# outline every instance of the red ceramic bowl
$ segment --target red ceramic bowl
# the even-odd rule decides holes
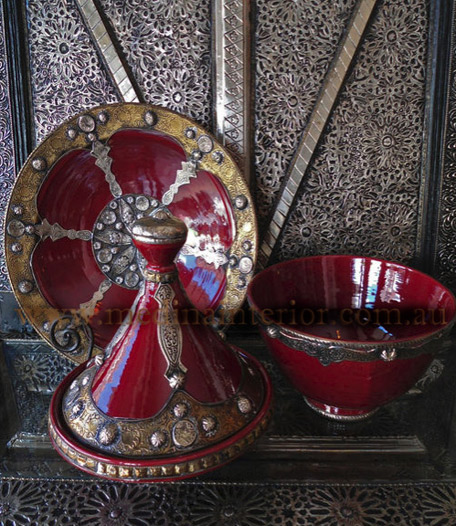
[[[450,331],[455,319],[456,308],[455,299],[450,291],[433,278],[416,270],[399,264],[370,258],[351,256],[316,256],[288,261],[269,267],[254,278],[248,289],[248,299],[266,343],[282,369],[297,389],[303,393],[308,404],[322,415],[339,420],[357,420],[367,417],[380,406],[405,393],[425,372],[439,346],[439,340]]]

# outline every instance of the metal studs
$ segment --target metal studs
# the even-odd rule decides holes
[[[244,277],[240,277],[238,281],[237,287],[240,289],[244,289],[247,285],[247,282],[245,278]]]
[[[119,285],[121,285],[124,281],[123,277],[119,276],[115,278],[115,283]]]
[[[203,430],[204,430],[206,434],[210,434],[214,432],[217,426],[217,421],[214,416],[209,415],[204,417],[203,417],[201,421],[201,426]]]
[[[250,400],[245,396],[239,396],[238,401],[237,399],[237,404],[239,411],[243,414],[247,414],[251,412],[252,410],[252,404]]]
[[[81,385],[85,387],[89,382],[90,378],[90,376],[89,375],[85,375],[82,379],[81,381]]]
[[[94,244],[93,242],[93,247],[95,250],[99,250],[101,247],[101,243],[99,242],[95,242]]]
[[[178,421],[173,428],[173,441],[176,446],[186,448],[191,446],[195,441],[198,435],[198,432],[195,424],[191,421],[187,419]]]
[[[224,158],[224,156],[222,152],[220,151],[214,151],[212,154],[212,158],[216,163],[220,164],[223,162]]]
[[[25,232],[30,235],[34,234],[35,233],[35,229],[34,225],[27,225],[25,228]]]
[[[279,336],[280,332],[279,328],[275,326],[268,326],[266,329],[266,331],[269,337],[273,338],[277,338]]]
[[[44,321],[42,325],[42,328],[44,332],[49,333],[50,329],[51,329],[51,325],[49,321]]]
[[[101,221],[106,224],[109,225],[115,223],[117,215],[111,210],[105,210],[101,215]]]
[[[110,446],[115,442],[119,435],[119,430],[118,426],[112,423],[106,423],[100,430],[98,434],[98,441],[101,445],[106,446]]]
[[[33,168],[37,171],[43,171],[46,169],[47,165],[47,164],[46,160],[42,157],[35,157],[37,158],[33,159],[32,164]]]
[[[91,142],[95,142],[97,140],[97,136],[96,133],[92,133],[92,132],[87,134],[87,139]]]
[[[229,265],[231,268],[235,268],[238,264],[238,260],[236,256],[232,255],[229,259]]]
[[[194,150],[191,155],[191,156],[194,161],[199,161],[202,157],[203,156],[202,152],[198,150]]]
[[[239,264],[239,269],[241,273],[246,274],[250,273],[253,269],[254,263],[253,265],[253,261],[249,256],[245,256],[240,259]]]
[[[196,129],[194,128],[187,128],[184,133],[187,138],[190,139],[195,139],[196,135]]]
[[[178,418],[181,418],[185,416],[188,412],[188,407],[185,403],[181,402],[179,403],[178,403],[174,406],[173,411],[174,415]]]
[[[197,143],[199,148],[201,152],[206,153],[210,153],[213,149],[214,145],[213,141],[209,136],[205,135],[202,135],[198,138]]]
[[[127,272],[124,281],[126,286],[130,288],[135,288],[138,284],[140,280],[140,279],[139,275],[134,272]]]
[[[84,402],[82,400],[78,400],[73,406],[71,410],[71,414],[73,417],[77,417],[81,415],[83,413],[85,406]]]
[[[247,207],[248,203],[248,200],[246,196],[244,195],[239,195],[235,197],[234,202],[235,207],[239,210],[243,210]]]
[[[105,248],[105,249],[100,250],[97,254],[97,258],[100,263],[109,263],[112,259],[113,255],[110,250]]]
[[[98,117],[97,117],[99,122],[103,124],[107,123],[109,119],[109,115],[107,111],[103,111],[99,113]]]
[[[81,130],[86,133],[89,133],[94,131],[96,127],[96,123],[94,118],[90,115],[86,114],[79,117],[78,121],[78,125]]]
[[[78,134],[78,132],[75,128],[71,127],[69,129],[68,127],[66,134],[67,136],[70,140],[74,140]]]
[[[145,123],[149,126],[153,126],[158,122],[158,118],[156,114],[153,111],[149,110],[144,114],[144,119]]]
[[[393,349],[384,349],[381,353],[381,358],[385,361],[390,362],[388,361],[392,361],[397,357],[397,353],[396,349],[392,348]]]
[[[149,440],[151,445],[154,449],[158,449],[164,446],[166,442],[166,435],[163,431],[159,430],[157,431],[156,431],[151,435]]]
[[[32,291],[34,287],[33,283],[29,280],[23,280],[18,283],[18,287],[19,291],[23,294],[27,294],[31,292]]]
[[[242,244],[243,249],[248,252],[249,251],[252,249],[252,242],[249,240],[244,240]]]
[[[115,201],[111,201],[109,204],[110,208],[113,209],[117,209],[118,205],[119,204]]]
[[[9,222],[7,226],[7,233],[14,237],[20,237],[24,234],[25,230],[25,226],[21,221],[14,219]]]
[[[23,206],[19,205],[14,205],[12,208],[13,213],[17,216],[21,216],[22,215],[24,211]]]
[[[169,384],[172,389],[178,389],[182,387],[184,385],[185,381],[185,374],[181,373],[182,372],[178,372],[173,374],[169,380]]]
[[[141,211],[145,211],[149,208],[150,204],[148,198],[145,196],[137,196],[135,202],[136,208]]]
[[[106,273],[110,271],[110,266],[108,265],[103,265],[101,268],[102,271]]]

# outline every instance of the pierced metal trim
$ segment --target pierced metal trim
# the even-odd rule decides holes
[[[107,145],[105,145],[99,141],[94,141],[91,154],[96,158],[95,164],[105,173],[106,181],[108,182],[112,195],[116,198],[122,196],[122,191],[120,186],[117,182],[114,175],[111,170],[112,160],[109,155],[110,147]]]
[[[182,347],[182,333],[181,328],[177,320],[177,314],[173,307],[173,301],[175,294],[171,286],[164,283],[160,283],[154,295],[155,299],[159,305],[160,309],[158,313],[158,337],[161,350],[166,359],[168,367],[165,375],[172,388],[181,388],[184,382],[187,369],[181,361]]]
[[[174,197],[177,193],[180,187],[184,185],[189,184],[191,179],[197,177],[197,165],[194,161],[187,162],[183,161],[181,170],[177,170],[175,181],[165,193],[162,198],[163,204],[167,206],[171,203]]]
[[[87,230],[83,230],[77,231],[73,229],[65,229],[59,223],[50,224],[47,219],[44,219],[41,224],[35,226],[34,228],[37,235],[40,236],[43,241],[49,238],[53,241],[56,241],[62,238],[66,237],[72,240],[78,239],[86,241],[90,241],[92,238],[92,232]]]
[[[107,30],[105,23],[99,13],[93,0],[75,0],[78,6],[82,16],[98,48],[106,63],[113,81],[125,102],[139,102],[140,98],[126,70],[119,54]]]
[[[391,361],[397,359],[403,359],[414,358],[422,354],[432,354],[438,350],[435,341],[449,334],[454,324],[454,320],[432,334],[405,341],[392,340],[386,343],[382,343],[375,346],[371,343],[364,343],[342,342],[309,336],[282,326],[274,324],[265,325],[262,317],[255,313],[255,317],[260,326],[264,329],[269,337],[278,340],[292,349],[304,352],[310,356],[318,358],[321,364],[325,366],[344,361],[366,362],[378,360],[385,361]]]
[[[322,89],[313,110],[291,167],[287,181],[283,188],[273,212],[271,221],[267,229],[260,249],[258,263],[263,267],[267,265],[288,216],[302,180],[306,172],[312,157],[317,146],[343,84],[346,76],[375,6],[377,0],[360,0],[354,12],[332,65],[326,75]]]

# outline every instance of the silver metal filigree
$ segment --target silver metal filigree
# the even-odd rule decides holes
[[[95,164],[105,173],[106,181],[109,185],[111,193],[114,197],[119,197],[122,195],[122,191],[111,170],[112,159],[109,155],[110,147],[104,144],[99,141],[94,141],[91,154],[96,158]]]
[[[181,169],[177,171],[176,176],[175,182],[171,184],[169,189],[165,192],[162,198],[162,202],[166,207],[172,202],[174,197],[178,191],[181,186],[189,184],[191,179],[197,177],[197,164],[192,161],[183,161]]]
[[[158,324],[158,334],[160,347],[168,365],[165,375],[173,388],[175,374],[186,375],[187,369],[181,361],[182,345],[182,334],[180,326],[177,320],[177,314],[173,307],[173,300],[175,296],[173,289],[169,284],[160,283],[157,288],[154,297],[159,305]]]
[[[72,240],[78,239],[86,241],[90,241],[92,237],[92,232],[85,230],[75,231],[77,230],[71,229],[67,230],[57,223],[50,224],[47,219],[44,219],[41,224],[35,225],[35,233],[40,236],[43,241],[49,238],[54,241],[67,237]]]

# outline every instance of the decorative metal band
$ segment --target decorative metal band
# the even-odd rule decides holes
[[[276,244],[288,216],[302,180],[305,174],[335,103],[369,20],[377,0],[360,0],[349,24],[334,61],[327,73],[319,96],[315,105],[289,173],[286,183],[283,187],[261,246],[258,263],[262,267],[266,266]]]
[[[51,308],[36,284],[31,262],[34,249],[41,240],[35,228],[42,223],[41,231],[56,236],[60,225],[46,227],[38,214],[36,196],[50,169],[65,151],[89,148],[95,140],[105,143],[113,134],[121,129],[152,129],[167,134],[178,140],[190,159],[197,159],[200,169],[217,175],[231,200],[235,226],[235,236],[228,254],[224,254],[226,266],[226,292],[219,305],[224,320],[228,322],[231,316],[244,301],[247,285],[253,274],[257,248],[256,218],[248,188],[231,156],[222,150],[220,145],[194,122],[170,111],[156,106],[120,103],[98,107],[74,117],[58,129],[34,151],[23,167],[13,190],[6,216],[6,232],[5,243],[6,261],[14,293],[27,317],[39,334],[52,344],[49,331],[44,329],[52,320],[68,314]],[[128,222],[132,215],[138,218],[138,213],[148,214],[161,205],[154,197],[129,194],[113,199],[101,212],[96,222],[92,240],[94,255],[103,273],[114,283],[132,289],[138,288],[141,282],[140,263],[135,260],[136,250],[132,250],[131,236],[128,231]],[[70,359],[82,364],[87,358],[89,347],[83,353],[71,354]],[[120,238],[123,249],[116,251],[116,241]],[[88,237],[85,232],[75,233],[75,238]],[[119,224],[120,231],[111,227]],[[87,343],[87,339],[80,340]]]
[[[247,181],[250,182],[251,176],[249,164],[251,133],[252,128],[249,118],[251,114],[250,101],[251,68],[250,51],[250,0],[216,0],[213,10],[214,16],[214,23],[215,61],[215,128],[218,139],[234,153],[240,162]]]
[[[167,480],[179,477],[192,476],[228,462],[239,456],[263,434],[271,419],[272,413],[269,409],[265,416],[252,431],[243,438],[218,452],[204,455],[191,461],[170,463],[170,459],[165,459],[161,462],[153,461],[151,466],[143,466],[147,462],[138,460],[138,466],[133,465],[134,461],[130,459],[128,466],[123,466],[107,461],[100,461],[96,455],[90,455],[89,452],[83,453],[75,450],[71,443],[58,434],[51,421],[49,425],[49,433],[54,446],[67,461],[83,470],[98,476],[113,479],[117,479],[128,482]]]
[[[181,361],[182,345],[182,333],[181,328],[177,320],[177,313],[173,306],[173,302],[175,295],[173,288],[169,284],[160,283],[154,295],[154,297],[159,306],[157,326],[158,324],[158,337],[161,350],[166,359],[168,366],[165,376],[168,380],[172,388],[179,388],[183,386],[187,369]]]
[[[125,102],[139,102],[140,98],[132,81],[132,78],[127,71],[119,53],[106,27],[106,23],[102,18],[93,0],[75,0],[88,28],[92,34],[95,42],[100,52],[103,57],[111,75],[113,81]]]
[[[344,361],[366,362],[378,360],[389,361],[413,358],[425,353],[432,354],[438,350],[435,341],[449,334],[453,325],[454,320],[447,324],[441,329],[429,335],[405,341],[393,341],[378,344],[364,343],[342,342],[309,336],[275,324],[265,325],[259,316],[255,317],[270,338],[276,339],[291,348],[305,353],[312,357],[318,358],[321,364],[325,366]]]
[[[305,401],[310,408],[319,414],[329,419],[341,422],[355,422],[362,421],[369,418],[378,411],[379,408],[374,409],[371,411],[357,415],[343,415],[332,413],[327,412],[313,404],[313,402],[304,396]]]
[[[167,272],[165,273],[153,271],[146,268],[143,270],[143,274],[146,281],[156,283],[170,283],[174,282],[177,278],[177,271]]]
[[[73,229],[68,230],[63,227],[58,223],[50,224],[47,219],[44,219],[41,224],[35,225],[35,233],[40,236],[43,241],[49,238],[53,241],[66,237],[72,240],[78,239],[86,241],[90,241],[92,238],[92,232],[87,230],[83,230],[77,231]]]
[[[194,161],[187,162],[183,161],[181,170],[177,170],[175,183],[171,184],[169,189],[163,196],[162,201],[164,205],[168,206],[172,201],[174,197],[177,193],[180,187],[190,183],[191,178],[197,178],[197,165]]]
[[[111,170],[112,160],[109,155],[110,147],[104,144],[97,140],[94,140],[92,147],[92,155],[97,159],[95,164],[105,173],[106,181],[109,185],[110,190],[112,195],[116,198],[122,196],[122,191]],[[93,130],[95,127],[95,122],[93,125]]]
[[[183,391],[176,391],[158,414],[153,417],[145,419],[111,418],[98,409],[92,397],[92,383],[98,367],[94,365],[78,376],[72,383],[63,396],[63,413],[66,423],[78,439],[97,450],[106,453],[132,458],[176,455],[187,449],[196,450],[209,447],[226,439],[243,428],[256,417],[261,407],[255,407],[253,402],[239,391],[237,395],[219,404],[202,404]],[[261,391],[264,387],[261,383],[261,377],[251,375],[245,367],[244,372],[247,380]]]

